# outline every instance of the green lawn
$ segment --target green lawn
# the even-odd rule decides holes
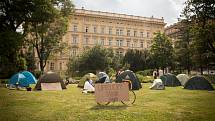
[[[215,121],[215,91],[192,91],[183,89],[180,87],[167,87],[166,90],[149,90],[148,87],[152,84],[143,84],[143,89],[136,91],[137,99],[133,106],[126,106],[119,102],[112,103],[107,106],[98,106],[95,101],[95,98],[93,94],[82,94],[80,88],[77,88],[76,85],[69,85],[67,90],[59,91],[35,91],[29,92],[25,91],[9,90],[5,88],[0,88],[0,121],[68,121],[103,121],[107,120],[118,121]]]

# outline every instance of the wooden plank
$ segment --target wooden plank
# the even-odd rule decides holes
[[[108,102],[125,101],[129,101],[129,95],[128,93],[129,89],[127,84],[125,83],[110,83],[108,84],[96,84],[95,86],[95,90],[96,102]]]
[[[61,83],[41,83],[41,89],[44,90],[62,90]]]

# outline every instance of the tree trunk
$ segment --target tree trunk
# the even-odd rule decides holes
[[[38,61],[40,62],[40,66],[41,74],[45,73],[44,72],[43,60]]]

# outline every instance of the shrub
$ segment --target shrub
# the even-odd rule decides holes
[[[148,83],[153,81],[153,76],[145,76],[138,74],[136,74],[141,83]]]
[[[204,75],[204,77],[208,80],[210,80],[208,81],[214,84],[215,84],[215,75]]]
[[[136,74],[139,74],[143,76],[151,76],[153,72],[153,69],[146,69],[148,70],[140,71],[136,72]]]
[[[83,77],[73,77],[74,80],[79,80]]]
[[[9,80],[7,79],[2,79],[1,81],[0,79],[0,83],[3,84],[7,84]]]

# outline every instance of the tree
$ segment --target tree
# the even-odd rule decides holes
[[[170,41],[167,37],[167,36],[161,33],[155,33],[155,37],[153,38],[153,42],[150,50],[152,58],[154,62],[154,65],[156,69],[160,69],[158,68],[160,67],[164,70],[166,67],[171,66],[173,58],[173,49],[172,45]]]
[[[70,0],[51,0],[53,1],[47,0],[40,0],[36,1],[38,7],[37,7],[36,11],[32,14],[31,19],[24,27],[25,28],[25,32],[29,34],[28,39],[27,37],[27,42],[33,45],[33,46],[36,50],[40,65],[40,68],[42,72],[43,73],[46,63],[48,59],[52,53],[55,54],[59,51],[62,46],[61,47],[62,36],[66,33],[68,24],[68,21],[73,9],[73,5]]]
[[[176,64],[180,70],[183,69],[187,69],[188,74],[190,74],[192,63],[191,57],[192,57],[191,43],[192,39],[191,26],[191,22],[187,20],[180,20],[182,21],[178,22],[177,28],[179,32],[178,33],[179,35],[178,40],[175,41],[174,51],[175,51]]]
[[[144,70],[146,67],[146,59],[144,51],[136,50],[130,49],[132,50],[129,50],[127,51],[123,60],[123,64],[126,65],[124,64],[129,64],[130,66],[130,68],[129,69],[136,72],[137,71]]]
[[[22,24],[28,21],[34,11],[35,11],[36,5],[34,4],[35,0],[1,0],[0,3],[0,53],[0,72],[1,78],[7,78],[11,76],[13,74],[18,71],[20,71],[19,65],[20,61],[20,50],[23,44],[24,40],[23,38],[26,37],[23,35],[25,34],[20,31],[18,31]]]
[[[192,57],[196,66],[198,66],[201,70],[201,74],[203,74],[203,68],[209,64],[208,59],[209,57],[207,56],[215,54],[215,9],[215,4],[213,0],[187,0],[187,2],[185,2],[185,7],[183,10],[182,15],[183,19],[187,20],[192,22],[191,27],[192,25],[192,34],[194,35],[193,38],[192,46],[193,50],[192,51],[194,52]],[[214,54],[209,54],[212,53]]]
[[[112,50],[103,48],[99,46],[95,46],[82,54],[79,58],[77,58],[71,57],[74,59],[71,59],[68,65],[68,72],[73,72],[79,71],[83,73],[83,74],[89,72],[95,72],[99,70],[103,71],[105,70],[113,64],[113,61],[111,61],[113,57],[113,52]]]
[[[197,39],[195,39],[196,42],[203,43],[207,43],[201,46],[205,46],[207,49],[215,54],[215,16],[215,4],[214,0],[187,0],[187,2],[185,2],[185,7],[182,14],[185,19],[189,20],[195,23],[196,24],[193,24],[194,33],[195,33]]]

